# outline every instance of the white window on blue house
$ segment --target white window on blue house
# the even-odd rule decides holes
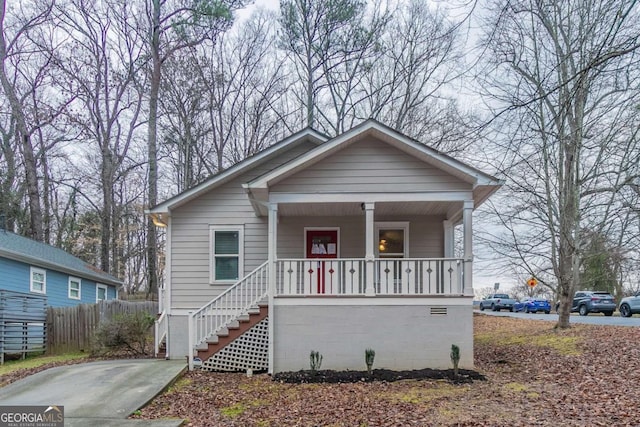
[[[81,279],[73,277],[69,277],[68,286],[68,297],[71,299],[81,300]]]
[[[108,299],[107,292],[107,286],[98,284],[96,288],[96,302],[97,302]]]
[[[243,271],[243,227],[240,226],[236,227],[212,227],[210,229],[210,283],[221,284],[230,284],[234,283],[238,280]]]
[[[30,272],[30,291],[32,292],[46,294],[46,271],[42,269],[31,267]]]

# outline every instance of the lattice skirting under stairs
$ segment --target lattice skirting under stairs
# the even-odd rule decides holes
[[[249,369],[256,371],[263,371],[268,369],[268,317],[258,323],[231,343],[202,363],[201,369],[213,371],[224,371],[228,372],[241,371],[243,372]]]

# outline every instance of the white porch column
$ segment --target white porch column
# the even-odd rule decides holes
[[[449,220],[443,220],[444,244],[444,258],[454,258],[454,230],[453,223]]]
[[[366,273],[366,282],[365,295],[370,296],[375,296],[374,277],[375,243],[374,203],[364,203],[365,217],[365,251]]]
[[[463,293],[469,296],[473,296],[473,279],[472,275],[473,267],[473,251],[472,220],[472,216],[474,204],[472,200],[464,201],[463,212],[463,238],[464,260],[465,261],[464,268],[464,286]]]
[[[274,358],[274,299],[276,288],[277,235],[278,213],[278,207],[277,203],[270,203],[268,211],[268,278],[269,282],[268,305],[269,303],[268,312],[269,320],[268,324],[269,348],[269,365],[268,372],[273,374]]]

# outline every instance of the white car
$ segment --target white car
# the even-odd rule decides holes
[[[640,292],[637,292],[635,295],[623,298],[620,302],[619,307],[619,311],[622,317],[631,317],[633,314],[640,313]]]

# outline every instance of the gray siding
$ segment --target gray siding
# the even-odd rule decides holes
[[[369,139],[356,142],[350,146],[287,178],[273,187],[271,191],[284,193],[291,192],[370,192],[373,187],[377,192],[417,191],[470,190],[471,185],[403,152],[396,148],[376,139]]]
[[[171,212],[171,305],[173,309],[196,309],[228,288],[229,285],[209,285],[209,226],[214,225],[244,226],[244,274],[248,273],[267,260],[267,217],[257,217],[241,185],[307,151],[315,145],[308,143],[294,148],[277,159],[267,162],[176,209]],[[336,154],[278,184],[273,191],[370,191],[372,187],[377,191],[422,191],[452,189],[470,189],[468,185],[380,141],[373,139],[355,143]],[[359,258],[364,256],[364,214],[360,216],[326,217],[294,217],[282,216],[278,225],[278,258],[304,258],[304,227],[340,227],[340,257],[345,258]],[[375,221],[410,221],[410,257],[443,257],[443,237],[442,218],[433,216],[402,216],[384,217],[376,215]]]
[[[339,227],[339,254],[341,258],[360,258],[364,257],[364,234],[365,228],[364,221],[364,217],[282,217],[278,225],[278,258],[305,258],[304,235],[304,227]]]
[[[304,227],[340,227],[339,253],[341,258],[361,258],[365,256],[365,220],[363,216],[337,217],[281,217],[278,226],[278,258],[304,258]],[[377,217],[376,221],[392,222],[397,221],[409,221],[409,257],[416,258],[436,258],[443,257],[444,247],[444,234],[442,222],[444,218],[427,216],[413,216],[395,217]]]
[[[316,146],[310,142],[294,148],[277,159],[267,162],[176,209],[171,212],[171,306],[175,309],[196,309],[228,288],[228,285],[209,285],[209,225],[244,225],[244,274],[248,273],[267,260],[267,219],[256,217],[253,209],[241,185]]]
[[[274,373],[309,369],[309,354],[311,350],[319,351],[323,356],[322,369],[349,370],[365,370],[364,349],[371,348],[376,351],[374,368],[384,368],[397,370],[430,368],[439,369],[451,368],[450,355],[451,343],[460,346],[460,368],[473,368],[473,329],[472,306],[434,306],[425,301],[425,305],[406,305],[400,300],[398,305],[384,305],[380,306],[356,305],[339,306],[323,305],[285,306],[276,304],[274,308]],[[446,314],[431,314],[431,307],[439,309],[446,308]]]

